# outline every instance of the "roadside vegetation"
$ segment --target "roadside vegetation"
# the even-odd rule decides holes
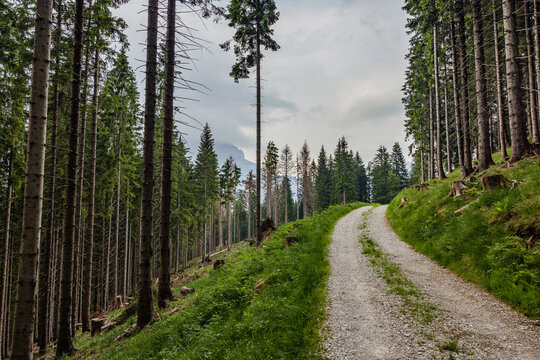
[[[458,181],[460,177],[459,171],[452,172],[445,181],[435,180],[427,182],[428,187],[414,187],[403,190],[389,205],[387,216],[394,230],[417,250],[469,280],[477,283],[527,315],[534,318],[540,317],[540,250],[538,242],[540,234],[540,158],[530,158],[521,161],[510,167],[503,165],[494,166],[464,184],[468,187],[461,196],[451,197],[450,192],[451,181]],[[501,174],[508,180],[505,186],[490,190],[483,190],[480,180],[481,175]]]
[[[198,272],[202,274],[198,279],[183,285],[195,289],[195,293],[174,301],[160,313],[162,320],[154,322],[132,337],[118,341],[113,340],[135,322],[135,316],[129,317],[122,325],[93,338],[88,334],[76,336],[75,344],[79,355],[85,358],[116,359],[309,359],[325,358],[321,351],[321,326],[325,315],[326,281],[329,271],[327,254],[330,237],[336,222],[343,216],[364,204],[356,203],[343,206],[332,206],[326,211],[306,219],[284,225],[263,242],[261,248],[241,246],[226,259],[225,265],[216,270],[207,271],[195,265],[187,271],[189,275]],[[292,245],[284,247],[287,236]],[[180,288],[175,288],[175,295],[180,295]],[[121,311],[110,315],[121,316]]]

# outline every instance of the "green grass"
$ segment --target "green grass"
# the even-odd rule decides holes
[[[379,245],[372,239],[366,226],[367,218],[372,211],[363,214],[363,221],[359,228],[362,230],[359,240],[362,246],[362,253],[368,257],[378,276],[384,280],[389,288],[389,293],[397,295],[401,299],[403,307],[403,311],[411,315],[417,320],[424,324],[431,324],[435,318],[439,315],[439,311],[434,304],[428,301],[417,286],[402,272],[400,267],[392,261],[388,255],[381,250]]]
[[[406,189],[392,201],[387,211],[387,216],[394,229],[402,238],[416,249],[465,278],[475,282],[529,316],[536,318],[540,317],[540,249],[537,243],[540,232],[540,158],[524,160],[509,168],[492,167],[487,173],[500,173],[513,183],[505,188],[484,192],[478,182],[468,182],[469,189],[464,196],[454,198],[450,196],[450,182],[459,180],[459,171],[450,174],[448,180],[443,181],[435,180],[429,182],[431,188],[420,191],[413,189]],[[399,210],[399,206],[403,197],[409,198],[408,202]],[[457,213],[457,209],[464,209]],[[496,160],[500,161],[500,155]]]
[[[79,350],[77,355],[84,358],[115,359],[324,359],[321,350],[321,325],[325,316],[326,282],[329,272],[327,253],[331,233],[336,222],[347,213],[363,205],[358,203],[345,206],[335,206],[322,213],[297,222],[300,226],[293,230],[293,223],[283,226],[264,242],[262,248],[245,247],[227,258],[226,265],[188,284],[197,291],[186,299],[175,302],[161,314],[163,320],[153,323],[131,338],[115,343],[113,339],[136,320],[133,316],[124,324],[100,336],[92,338],[87,335],[77,338],[75,345]],[[287,249],[283,248],[285,236],[295,236],[299,240]],[[261,279],[265,279],[265,285],[260,291],[254,291],[254,284]],[[167,312],[177,307],[181,310],[167,317]]]

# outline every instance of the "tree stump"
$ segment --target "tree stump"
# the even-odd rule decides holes
[[[420,191],[431,188],[432,187],[428,184],[424,183],[420,184],[419,184],[414,187],[418,190],[416,191]]]
[[[468,189],[468,188],[463,181],[456,181],[451,183],[451,196],[454,197],[458,197],[462,195],[464,191]]]
[[[286,237],[284,247],[287,248],[295,242],[297,241],[297,238],[295,237]]]
[[[484,176],[481,178],[483,190],[492,190],[498,188],[505,187],[508,181],[504,176],[499,174],[494,174],[496,175],[488,175]]]
[[[214,270],[217,269],[225,264],[225,260],[221,259],[217,259],[219,260],[215,260],[213,263]]]
[[[263,233],[269,230],[273,231],[275,228],[273,220],[269,218],[267,218],[263,220],[261,224],[261,232],[263,232]]]
[[[104,323],[105,319],[106,318],[94,318],[92,319],[91,320],[91,336],[94,336],[101,333],[101,329]]]
[[[116,304],[116,309],[124,308],[123,307],[123,302],[122,297],[121,295],[117,295],[116,297],[116,301],[115,306]]]

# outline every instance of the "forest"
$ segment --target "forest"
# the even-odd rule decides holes
[[[90,331],[92,318],[136,297],[149,296],[140,324],[148,322],[152,313],[152,295],[139,290],[159,277],[158,305],[165,308],[171,298],[170,275],[184,270],[189,261],[196,258],[206,261],[211,253],[257,235],[257,218],[271,218],[275,226],[299,219],[335,204],[359,201],[387,203],[408,184],[408,171],[400,145],[396,143],[390,152],[381,145],[373,162],[365,165],[358,152],[354,153],[343,136],[332,154],[322,147],[317,157],[311,155],[307,142],[296,155],[288,145],[279,150],[271,140],[266,146],[259,179],[262,184],[259,217],[257,213],[257,175],[251,171],[244,179],[233,157],[218,161],[211,127],[207,124],[201,127],[200,143],[193,157],[182,138],[182,126],[193,127],[192,123],[174,119],[182,110],[173,101],[199,89],[196,80],[184,78],[191,52],[202,46],[175,15],[181,11],[194,11],[207,18],[226,18],[233,21],[235,2],[227,10],[208,1],[183,2],[184,9],[175,10],[174,0],[154,14],[167,23],[167,34],[156,35],[156,24],[148,27],[148,50],[145,105],[141,106],[135,71],[130,65],[126,54],[129,48],[125,21],[111,12],[124,3],[117,1],[8,1],[2,3],[2,39],[1,66],[3,74],[0,90],[6,100],[1,106],[1,161],[0,165],[2,216],[0,327],[0,357],[29,358],[35,340],[44,355],[50,342],[57,342],[57,354],[72,353],[72,339],[77,330]],[[245,58],[233,67],[235,80],[246,76]],[[276,12],[270,0],[266,9],[257,11]],[[180,39],[173,34],[182,32]]]
[[[263,224],[279,227],[305,218],[314,228],[316,220],[329,226],[361,203],[390,204],[394,213],[401,190],[436,179],[470,180],[497,162],[509,167],[540,152],[540,33],[538,1],[525,0],[405,0],[404,6],[410,43],[403,92],[407,154],[396,141],[391,149],[381,145],[368,163],[344,135],[332,149],[310,147],[308,138],[300,149],[276,145],[275,140],[262,144],[262,85],[264,52],[281,50],[273,33],[280,16],[275,0],[232,0],[226,3],[217,0],[149,1],[145,6],[145,60],[138,70],[130,66],[126,21],[115,12],[128,0],[3,0],[0,4],[0,136],[0,358],[29,359],[50,353],[52,343],[56,357],[77,354],[73,341],[79,333],[90,333],[94,319],[134,303],[137,329],[145,328],[176,300],[173,278],[186,273],[191,264],[212,264],[214,255],[241,247],[244,241],[258,248],[265,238]],[[235,55],[229,76],[236,82],[254,77],[256,98],[253,138],[257,150],[255,171],[244,172],[233,157],[219,159],[210,120],[190,118],[185,111],[190,99],[206,89],[194,72],[197,52],[205,51],[205,43],[182,18],[195,15],[203,22],[226,22],[235,34],[219,47]],[[184,137],[186,128],[201,134],[197,149],[190,149]],[[526,235],[536,240],[534,227],[528,226]],[[137,72],[144,72],[144,85],[137,82]],[[534,314],[535,298],[526,310]],[[328,208],[333,221],[323,219]],[[459,168],[459,179],[451,174]],[[327,281],[321,273],[317,281]]]

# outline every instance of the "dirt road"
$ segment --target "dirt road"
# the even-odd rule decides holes
[[[360,208],[341,219],[334,230],[330,253],[331,274],[328,282],[329,292],[328,322],[329,336],[325,344],[327,358],[337,360],[356,359],[540,359],[540,327],[496,298],[413,250],[392,231],[385,217],[386,206]],[[380,275],[368,256],[363,254],[359,238],[364,231],[386,255],[389,260],[400,267],[402,273],[422,294],[422,303],[433,305],[436,315],[433,320],[426,323],[415,316],[415,308],[404,304],[404,298],[390,292],[390,286]],[[363,222],[367,227],[358,229]]]

